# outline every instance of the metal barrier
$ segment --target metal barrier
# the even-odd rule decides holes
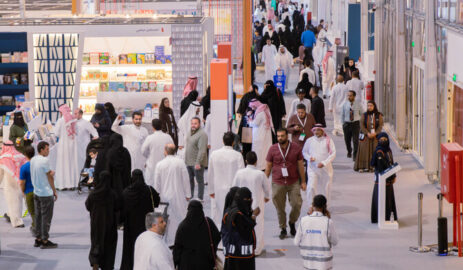
[[[418,246],[414,247],[410,247],[410,251],[418,253],[422,253],[429,252],[430,250],[430,248],[422,245],[422,220],[423,200],[423,193],[419,192],[421,193],[418,193]]]

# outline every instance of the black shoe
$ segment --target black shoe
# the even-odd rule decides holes
[[[295,224],[293,224],[289,223],[290,231],[291,235],[294,236],[296,235],[296,231]]]
[[[351,152],[350,154],[349,152],[347,155],[348,158],[351,158],[352,156]]]
[[[34,247],[40,247],[42,244],[42,240],[35,239]]]
[[[26,225],[23,224],[15,226],[15,228],[24,228],[25,226]]]
[[[279,237],[282,241],[285,237],[286,239],[287,233],[286,228],[283,228],[280,233]]]
[[[5,212],[4,217],[8,223],[11,223],[11,220],[7,213],[6,214]]]
[[[46,242],[42,242],[42,244],[40,248],[43,249],[50,249],[57,248],[58,244],[54,243],[49,240]]]

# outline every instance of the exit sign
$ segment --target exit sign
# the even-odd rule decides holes
[[[455,74],[453,74],[452,78],[453,82],[456,82],[457,80],[457,75]]]

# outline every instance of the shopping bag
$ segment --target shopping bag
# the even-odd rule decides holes
[[[251,144],[252,142],[252,128],[250,127],[243,127],[242,130],[241,142]]]
[[[277,70],[276,73],[273,78],[274,83],[276,87],[277,88],[281,91],[283,95],[284,93],[285,85],[286,81],[286,77],[284,74],[284,70]]]

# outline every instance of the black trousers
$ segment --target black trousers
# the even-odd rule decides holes
[[[351,140],[353,143],[353,148],[354,146],[353,152],[353,157],[355,160],[358,150],[359,138],[360,126],[359,121],[356,121],[352,122],[345,122],[343,125],[343,129],[345,142],[348,153],[348,154],[352,154],[352,145]]]

